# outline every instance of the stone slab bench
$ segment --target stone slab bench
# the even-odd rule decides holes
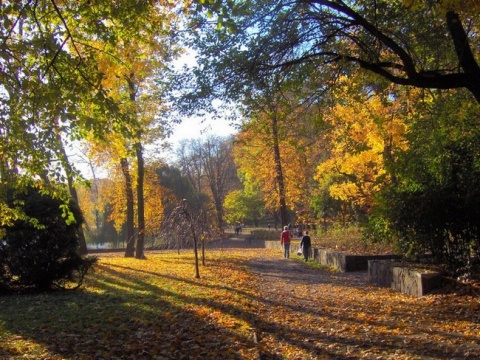
[[[378,259],[400,259],[400,256],[394,255],[352,255],[337,251],[334,251],[327,249],[312,248],[312,258],[322,265],[330,267],[341,272],[368,271],[368,261]],[[280,241],[265,241],[265,247],[268,248],[281,250],[282,248]],[[296,253],[299,248],[299,241],[292,241],[290,249],[291,253]]]
[[[393,259],[388,260],[386,259],[381,260],[379,259],[368,260],[368,281],[371,283],[381,287],[391,287],[393,279],[393,274],[392,270],[393,266],[402,266],[402,263],[397,260]]]
[[[395,290],[407,294],[420,297],[441,286],[442,282],[442,277],[440,273],[423,268],[405,264],[401,262],[401,256],[397,255],[351,255],[341,252],[324,249],[312,248],[313,259],[322,265],[328,266],[342,272],[367,271],[369,282],[382,287],[390,287]],[[263,245],[267,248],[282,250],[282,247],[279,241],[265,241]],[[295,254],[299,248],[299,242],[294,241],[291,245],[290,251]]]
[[[441,286],[442,281],[442,277],[440,273],[426,269],[408,267],[392,266],[392,288],[397,291],[414,296],[419,297],[423,296],[435,289]]]
[[[314,249],[314,259],[322,265],[329,266],[341,272],[368,271],[368,260],[393,259],[400,259],[400,256],[394,255],[352,255],[341,252],[328,250],[329,249]]]
[[[386,287],[390,287],[395,290],[413,296],[420,297],[425,295],[442,285],[442,275],[438,272],[411,264],[407,264],[393,260],[370,260],[368,268],[368,281],[378,286]]]

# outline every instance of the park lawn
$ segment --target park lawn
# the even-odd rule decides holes
[[[241,260],[257,254],[253,251],[215,251],[207,254],[206,266],[200,266],[200,279],[195,278],[193,251],[179,254],[175,252],[148,254],[146,260],[128,259],[121,256],[101,257],[93,272],[89,274],[82,290],[35,295],[13,295],[0,297],[0,359],[105,359],[120,358],[125,359],[180,358],[254,358],[258,351],[249,323],[250,314],[254,314],[255,279],[241,264]]]

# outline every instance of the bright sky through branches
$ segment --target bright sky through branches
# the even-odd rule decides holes
[[[225,119],[211,119],[203,117],[190,117],[182,120],[182,123],[175,125],[173,134],[168,140],[175,148],[181,140],[188,139],[193,139],[204,138],[210,135],[223,136],[227,136],[236,132],[235,128],[229,124],[229,122]],[[191,67],[195,65],[195,53],[193,50],[189,50],[176,61],[175,67],[179,70],[184,66]]]
[[[228,121],[220,119],[215,119],[207,120],[200,118],[188,118],[183,120],[181,124],[176,125],[173,134],[169,139],[169,142],[175,147],[182,139],[192,139],[203,138],[210,135],[225,136],[232,135],[235,131],[234,127],[229,125]]]

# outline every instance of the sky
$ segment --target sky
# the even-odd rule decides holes
[[[183,119],[182,123],[175,126],[173,135],[170,137],[169,142],[175,147],[182,139],[195,139],[207,137],[208,135],[227,136],[236,132],[235,128],[229,125],[228,120],[216,119],[215,120],[202,117],[203,118],[195,117]],[[175,61],[175,66],[178,71],[184,66],[190,67],[194,66],[196,53],[192,50],[187,50],[181,58]]]
[[[174,149],[182,139],[195,139],[207,137],[208,135],[227,136],[236,132],[234,127],[230,126],[227,120],[224,120],[220,118],[214,119],[210,119],[207,117],[191,117],[183,119],[182,123],[175,126],[173,135],[170,137],[169,141],[172,145]],[[196,62],[196,53],[192,50],[188,50],[177,60],[175,62],[175,67],[178,72],[184,67],[190,68],[194,66]]]
[[[235,133],[238,131],[232,126],[230,126],[227,120],[218,119],[212,120],[207,120],[199,118],[192,117],[184,119],[180,124],[175,125],[174,131],[171,137],[167,140],[171,145],[171,149],[165,153],[164,153],[162,157],[167,163],[174,164],[176,160],[175,155],[175,151],[181,140],[190,140],[194,139],[205,138],[211,135],[224,137]]]
[[[173,135],[172,135],[169,140],[174,146],[179,143],[180,140],[185,139],[192,139],[203,138],[209,135],[226,136],[231,135],[237,131],[225,120],[220,119],[210,120],[204,120],[203,123],[201,118],[188,118],[183,120],[181,124],[176,124]]]
[[[226,120],[219,119],[213,120],[207,120],[202,123],[202,119],[198,118],[187,118],[180,124],[175,125],[174,133],[167,141],[172,145],[172,149],[159,156],[168,162],[173,164],[175,160],[174,156],[175,150],[181,140],[185,139],[189,140],[193,139],[204,138],[210,135],[223,136],[227,136],[236,133],[236,129],[228,124]],[[78,144],[71,144],[67,147],[67,151],[69,154],[69,158],[77,169],[87,178],[92,178],[92,172],[85,159],[85,155],[80,152],[81,146]],[[107,176],[106,173],[99,168],[96,168],[96,177],[103,177]],[[147,145],[145,156],[149,157],[149,151]]]

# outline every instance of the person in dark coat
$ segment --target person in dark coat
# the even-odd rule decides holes
[[[308,231],[305,231],[305,235],[303,236],[301,241],[300,246],[301,247],[305,262],[307,262],[309,258],[311,250],[311,239],[309,235],[308,236]]]

